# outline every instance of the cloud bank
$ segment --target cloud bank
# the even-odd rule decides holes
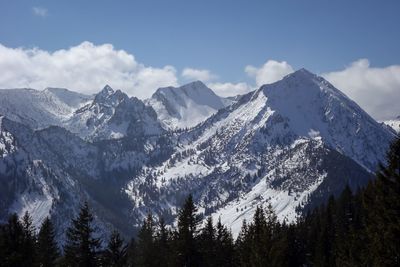
[[[360,105],[365,110],[377,120],[384,120],[393,118],[400,115],[400,65],[394,65],[382,68],[377,68],[371,67],[369,61],[366,59],[361,59],[352,63],[347,67],[342,70],[322,74],[322,76]]]
[[[98,92],[106,83],[112,87],[122,89],[130,95],[134,95],[141,98],[149,97],[158,87],[169,86],[169,85],[176,86],[178,82],[175,68],[171,66],[167,66],[160,68],[148,67],[136,61],[133,55],[129,54],[123,50],[116,50],[111,44],[95,45],[89,42],[84,42],[79,45],[65,50],[58,50],[51,53],[40,49],[8,48],[0,44],[0,88],[7,88],[26,87],[40,89],[47,87],[63,87],[89,94]]]
[[[281,80],[285,76],[293,72],[295,70],[285,61],[280,62],[273,60],[268,60],[264,65],[259,68],[249,65],[245,67],[245,72],[251,77],[255,78],[256,84],[259,87],[264,84],[269,84]]]
[[[226,82],[228,83],[208,83],[207,86],[213,90],[217,95],[225,97],[231,96],[240,95],[247,93],[255,89],[248,84],[243,82],[237,83],[232,83]]]
[[[131,96],[136,96],[143,99],[150,97],[157,88],[169,86],[179,86],[177,71],[173,66],[156,67],[148,66],[136,61],[135,57],[123,50],[117,50],[111,44],[95,45],[89,42],[84,42],[76,46],[51,52],[39,49],[9,48],[0,44],[0,88],[20,88],[25,87],[39,89],[43,89],[47,87],[62,87],[88,94],[97,93],[106,83],[116,89],[121,89]],[[393,118],[400,115],[400,65],[394,65],[380,68],[372,67],[367,59],[360,59],[341,70],[323,73],[322,76],[346,94],[377,120],[383,120]],[[184,82],[191,80],[202,80],[220,96],[231,96],[248,93],[264,84],[272,83],[281,79],[286,75],[294,71],[293,67],[285,61],[267,60],[260,68],[249,65],[244,68],[244,72],[253,80],[249,82],[241,82],[235,83],[219,81],[217,75],[205,69],[184,68],[180,76]]]
[[[207,82],[211,80],[213,80],[217,78],[217,76],[213,74],[208,70],[203,69],[185,68],[184,68],[181,75],[182,75],[183,78],[189,80],[199,80],[203,82]]]

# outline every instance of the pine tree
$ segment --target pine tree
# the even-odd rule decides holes
[[[24,254],[23,261],[24,261],[23,266],[35,266],[36,264],[36,232],[35,228],[33,224],[33,220],[28,211],[27,210],[21,220],[21,223],[23,231],[23,241],[22,250],[23,256]]]
[[[205,266],[216,266],[216,259],[217,255],[216,250],[216,231],[213,224],[212,218],[211,216],[207,218],[206,223],[204,227],[201,231],[199,238],[199,250],[201,255],[202,261],[202,265]]]
[[[66,236],[66,244],[64,248],[65,254],[65,260],[67,264],[71,266],[88,267],[97,266],[98,260],[98,250],[100,247],[101,243],[100,239],[94,237],[95,231],[93,224],[94,217],[91,213],[87,202],[86,201],[82,207],[81,206],[80,212],[77,218],[72,220],[72,225],[67,229]]]
[[[371,263],[375,266],[400,266],[400,247],[399,243],[400,237],[400,136],[391,145],[387,157],[387,166],[380,165],[376,180],[367,187],[364,198],[366,211],[367,234],[369,239],[368,256]]]
[[[196,243],[197,229],[200,220],[197,214],[197,209],[194,204],[192,195],[189,195],[184,204],[183,208],[179,212],[178,216],[177,249],[178,261],[178,265],[190,267],[199,265],[199,255],[197,245]]]
[[[0,248],[0,266],[15,267],[21,267],[28,266],[24,260],[23,248],[24,244],[24,233],[22,225],[20,222],[17,214],[12,214],[9,218],[6,224],[1,227],[0,235],[1,239]]]
[[[139,231],[137,239],[136,266],[156,266],[156,257],[154,257],[155,245],[155,239],[154,241],[155,233],[155,229],[153,217],[150,213],[147,217],[143,222],[143,225]]]
[[[221,219],[219,218],[216,228],[216,256],[218,257],[214,258],[217,260],[215,266],[222,266],[220,267],[227,266],[233,266],[234,264],[234,252],[233,237],[230,231],[221,223]]]
[[[107,247],[104,252],[103,259],[103,265],[111,267],[120,267],[124,266],[126,259],[127,246],[126,246],[118,231],[114,230],[111,234]]]
[[[47,217],[43,222],[40,229],[38,236],[37,255],[39,266],[48,267],[55,266],[56,261],[60,255],[58,247],[55,238],[55,234],[54,227],[50,219]]]
[[[156,253],[156,266],[167,266],[171,265],[170,262],[170,257],[169,257],[171,253],[170,244],[170,234],[166,226],[165,222],[163,218],[159,218],[159,230],[157,231],[155,243]]]
[[[243,220],[242,226],[238,236],[235,243],[235,249],[236,253],[235,258],[235,262],[240,266],[250,266],[251,250],[251,243],[248,226],[246,220]]]

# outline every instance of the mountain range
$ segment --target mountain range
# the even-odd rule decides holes
[[[105,235],[113,227],[127,236],[132,235],[148,212],[162,216],[172,225],[178,209],[187,195],[191,192],[202,215],[220,219],[237,234],[243,219],[250,219],[257,205],[272,205],[280,220],[293,221],[305,211],[322,203],[332,194],[337,196],[347,184],[355,190],[373,179],[378,164],[384,161],[386,152],[395,135],[394,130],[374,120],[353,101],[321,77],[301,69],[272,84],[264,85],[252,92],[233,98],[221,98],[199,80],[180,87],[159,88],[149,99],[143,101],[107,86],[95,95],[84,95],[64,89],[50,88],[40,91],[29,89],[0,89],[0,219],[5,219],[9,212],[21,214],[29,210],[36,226],[48,215],[58,227],[58,239],[62,242],[63,232],[83,201],[88,201],[93,208],[97,225]]]

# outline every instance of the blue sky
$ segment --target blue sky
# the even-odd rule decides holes
[[[389,0],[381,1],[326,1],[322,0],[284,1],[165,1],[114,1],[108,0],[86,1],[40,1],[0,0],[0,44],[9,49],[21,47],[28,49],[35,47],[50,53],[62,49],[68,49],[87,41],[95,45],[112,44],[115,51],[123,50],[134,56],[136,62],[148,66],[161,69],[168,65],[173,67],[176,74],[176,85],[192,77],[182,78],[181,72],[186,68],[208,71],[214,83],[245,83],[255,87],[254,76],[243,70],[249,65],[260,69],[269,60],[288,63],[293,70],[304,67],[318,74],[344,71],[360,59],[368,59],[368,68],[384,68],[400,65],[400,1]]]

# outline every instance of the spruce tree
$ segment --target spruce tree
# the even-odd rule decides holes
[[[204,227],[201,231],[199,238],[199,248],[201,255],[201,261],[203,266],[216,266],[216,259],[217,255],[216,250],[216,232],[215,228],[213,224],[212,218],[211,216],[207,218],[206,223]]]
[[[24,253],[23,255],[24,247],[24,233],[22,225],[20,222],[17,214],[11,214],[6,224],[1,227],[0,232],[1,239],[0,248],[0,254],[1,258],[0,262],[0,266],[15,267],[21,267],[28,266],[24,260]]]
[[[230,231],[221,223],[221,219],[219,218],[216,228],[216,262],[215,266],[222,266],[220,267],[226,266],[226,267],[235,265],[234,264],[234,250],[233,237]]]
[[[371,263],[375,266],[400,266],[400,247],[399,243],[400,237],[400,138],[398,137],[391,145],[387,157],[387,166],[381,165],[376,180],[367,187],[364,198],[366,211],[367,234],[369,239],[368,256]]]
[[[156,266],[167,266],[171,265],[170,260],[171,249],[170,248],[170,235],[169,231],[166,226],[165,222],[163,218],[159,218],[159,228],[156,235],[155,245],[156,251]]]
[[[126,246],[118,231],[114,230],[111,234],[107,247],[104,252],[103,261],[103,265],[111,267],[120,267],[124,266],[126,259],[127,246]]]
[[[39,265],[43,267],[48,267],[55,266],[56,261],[60,255],[58,247],[55,238],[55,234],[54,227],[50,219],[47,217],[43,222],[40,229],[38,236],[37,245],[37,257]]]
[[[23,260],[24,261],[23,266],[35,266],[36,264],[36,232],[35,228],[33,224],[33,220],[28,211],[27,210],[21,220],[21,223],[23,231],[23,237],[22,254],[24,255]]]
[[[156,258],[154,257],[155,247],[155,243],[154,239],[155,235],[155,229],[153,217],[150,213],[147,217],[143,222],[143,224],[139,232],[137,238],[136,264],[136,266],[156,266],[155,261],[156,263]]]
[[[185,266],[190,267],[199,265],[199,255],[197,246],[196,242],[196,238],[198,229],[197,229],[200,219],[197,213],[197,208],[194,204],[192,195],[189,195],[184,204],[183,208],[179,211],[178,218],[177,246],[178,264],[180,266]]]
[[[95,231],[93,224],[94,217],[91,213],[87,201],[81,208],[79,214],[77,218],[72,220],[72,225],[67,229],[66,236],[66,244],[64,248],[65,254],[65,260],[67,264],[71,266],[88,267],[97,266],[98,262],[98,250],[101,244],[100,239],[94,237]]]

